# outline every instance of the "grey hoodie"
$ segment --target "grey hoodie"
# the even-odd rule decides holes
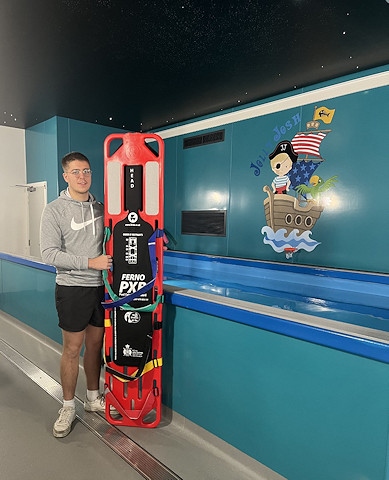
[[[43,211],[41,222],[41,254],[44,262],[55,267],[57,271],[56,283],[60,285],[77,286],[98,286],[103,284],[102,272],[94,269],[88,269],[88,259],[96,257],[102,254],[102,245],[104,232],[103,205],[95,200],[91,193],[87,202],[73,200],[65,189],[57,199],[48,204]]]

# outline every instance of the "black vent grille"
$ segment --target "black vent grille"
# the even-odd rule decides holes
[[[182,211],[181,222],[181,234],[193,235],[226,236],[226,210],[206,210],[202,211]]]
[[[183,147],[184,149],[207,145],[214,143],[223,142],[225,137],[225,129],[217,131],[211,132],[206,134],[189,137],[183,139]]]

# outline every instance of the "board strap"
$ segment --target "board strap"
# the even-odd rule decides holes
[[[159,238],[164,237],[164,231],[161,229],[156,229],[148,240],[149,254],[151,261],[152,274],[153,276],[152,280],[135,292],[124,297],[118,297],[112,289],[108,281],[108,274],[107,270],[103,270],[103,278],[106,289],[111,299],[112,300],[102,302],[102,305],[105,309],[117,307],[121,307],[125,310],[140,311],[154,311],[158,304],[163,302],[163,295],[157,295],[154,303],[142,307],[136,308],[129,305],[131,301],[150,290],[155,284],[157,272],[156,249],[156,239]],[[111,232],[109,228],[105,227],[103,246],[103,255],[106,251],[105,246],[111,236]]]

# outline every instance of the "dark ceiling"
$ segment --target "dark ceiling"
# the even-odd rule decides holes
[[[26,129],[55,115],[136,131],[155,129],[341,76],[389,63],[389,0],[94,0],[0,0],[0,124]]]

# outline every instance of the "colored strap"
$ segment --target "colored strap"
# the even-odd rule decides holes
[[[163,363],[162,358],[154,358],[148,362],[140,365],[138,369],[134,371],[132,375],[128,375],[122,372],[115,370],[107,364],[112,362],[110,355],[106,356],[105,353],[105,336],[104,334],[103,343],[103,358],[106,372],[107,372],[115,376],[119,380],[123,382],[136,380],[143,375],[148,372],[157,367],[161,367]],[[145,360],[148,356],[151,348],[151,335],[147,335],[147,339],[150,340],[148,347],[148,353],[144,356]],[[105,327],[111,326],[109,319],[105,319]]]
[[[110,373],[116,378],[122,382],[133,381],[137,379],[141,376],[148,372],[157,367],[161,367],[163,363],[162,358],[158,358],[150,361],[146,363],[143,369],[139,375],[139,369],[135,371],[132,375],[128,375],[118,371],[112,368],[107,365],[105,367],[106,372]]]
[[[148,240],[149,253],[151,264],[153,279],[140,289],[133,293],[124,297],[118,297],[113,291],[107,280],[108,276],[108,272],[103,269],[103,278],[105,286],[110,297],[111,301],[102,302],[102,306],[107,309],[107,308],[122,307],[127,310],[142,311],[153,311],[156,307],[163,299],[163,295],[158,295],[155,302],[153,304],[137,308],[125,304],[128,304],[136,298],[150,290],[155,283],[157,271],[156,250],[156,239],[164,236],[164,232],[160,229],[156,229]],[[106,251],[105,246],[111,235],[111,233],[108,227],[105,228],[103,247],[104,255]]]
[[[141,307],[132,307],[131,305],[125,304],[121,306],[122,311],[123,310],[129,311],[146,312],[153,312],[160,303],[164,303],[164,296],[162,295],[157,295],[155,302],[153,304],[149,304],[145,306]]]

